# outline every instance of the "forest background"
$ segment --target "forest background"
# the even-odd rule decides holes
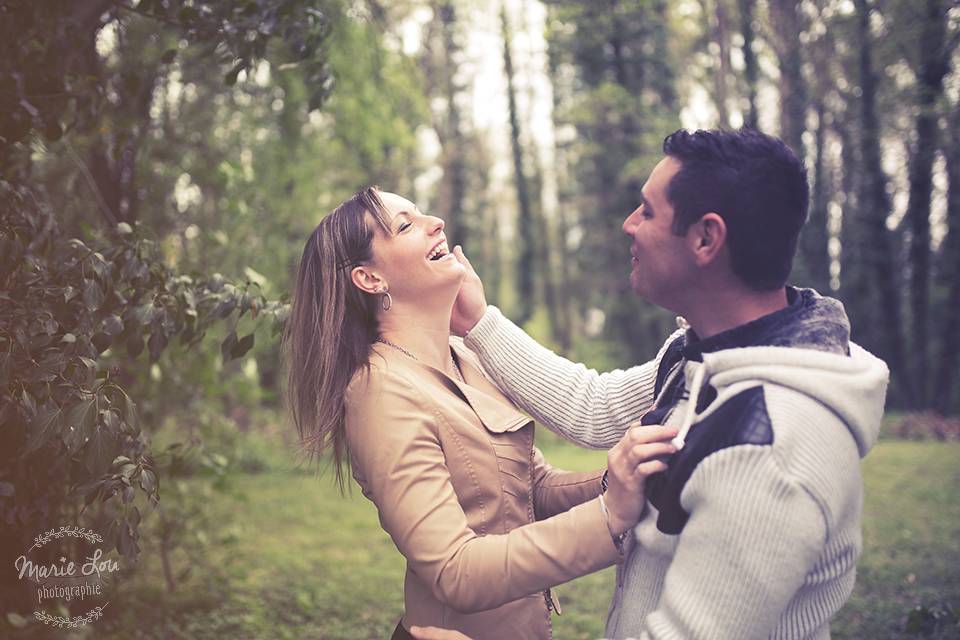
[[[700,0],[544,1],[139,0],[109,1],[0,1],[0,265],[0,566],[8,566],[40,533],[67,525],[96,531],[128,561],[138,558],[142,520],[170,479],[203,476],[215,490],[244,462],[235,444],[248,434],[295,449],[283,419],[279,342],[292,270],[311,229],[337,204],[371,183],[402,194],[445,221],[450,244],[461,244],[484,281],[488,299],[548,347],[601,371],[649,360],[675,325],[673,317],[630,294],[628,241],[619,229],[661,153],[663,136],[681,127],[753,127],[783,138],[807,163],[813,200],[791,281],[842,299],[851,318],[854,340],[885,359],[892,370],[888,409],[913,415],[938,439],[957,439],[960,384],[960,6],[956,0]],[[169,554],[204,521],[170,483],[161,527],[153,532]],[[15,586],[3,586],[8,611],[25,597]]]

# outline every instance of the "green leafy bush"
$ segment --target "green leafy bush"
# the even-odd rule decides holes
[[[244,356],[254,344],[254,333],[238,337],[236,323],[244,314],[273,316],[273,333],[279,332],[290,307],[283,301],[269,302],[249,283],[237,287],[218,273],[208,278],[178,273],[163,263],[153,241],[144,238],[140,229],[121,223],[91,242],[65,236],[58,217],[44,207],[31,189],[0,181],[0,436],[4,444],[0,457],[0,554],[17,554],[30,547],[30,536],[63,524],[79,524],[82,516],[100,533],[105,549],[116,548],[127,560],[136,561],[141,517],[136,501],[139,494],[152,504],[160,499],[158,468],[163,457],[175,461],[180,447],[175,443],[166,452],[152,453],[136,404],[127,391],[144,367],[136,362],[156,363],[175,337],[182,348],[198,343],[212,326],[234,320],[220,348],[225,361]]]

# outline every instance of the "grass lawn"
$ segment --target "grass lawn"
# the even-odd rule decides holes
[[[402,613],[402,579],[405,563],[379,525],[375,509],[357,490],[343,499],[327,479],[316,480],[297,471],[235,475],[230,492],[212,491],[206,481],[190,480],[179,487],[202,516],[191,518],[180,543],[171,550],[169,569],[179,585],[158,609],[166,590],[158,545],[158,514],[146,514],[141,561],[111,596],[108,616],[78,637],[126,638],[377,639],[387,639]],[[882,440],[863,463],[867,494],[863,526],[865,547],[855,593],[833,623],[833,637],[870,640],[916,637],[903,631],[906,616],[919,604],[933,609],[947,602],[960,606],[960,444]],[[564,615],[554,618],[554,637],[560,640],[601,638],[613,586],[612,568],[558,587]],[[605,466],[605,454],[580,450],[545,434],[540,443],[550,463],[568,469],[590,469]],[[15,637],[65,637],[66,630],[50,630],[31,625]],[[173,509],[177,488],[168,484],[161,502]],[[951,630],[932,637],[948,638]]]

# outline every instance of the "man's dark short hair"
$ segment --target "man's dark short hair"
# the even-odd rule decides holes
[[[663,145],[665,154],[679,161],[682,167],[669,183],[666,196],[674,209],[673,232],[681,236],[706,213],[716,213],[725,221],[733,271],[750,288],[759,291],[771,291],[784,287],[790,274],[800,232],[808,215],[809,189],[804,165],[782,141],[754,130],[743,129],[735,131],[677,131],[666,138]]]

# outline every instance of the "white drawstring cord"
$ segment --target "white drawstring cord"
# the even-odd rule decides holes
[[[683,422],[677,436],[672,441],[672,443],[678,451],[682,449],[685,443],[685,439],[693,423],[696,416],[697,399],[706,373],[706,366],[702,363],[694,374],[692,384],[689,390],[688,404]]]

